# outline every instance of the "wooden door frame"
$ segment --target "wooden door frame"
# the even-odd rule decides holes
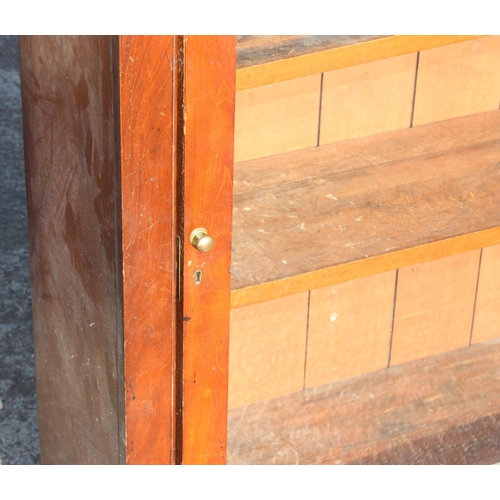
[[[20,37],[21,68],[35,348],[42,463],[110,463],[143,464],[188,463],[225,463],[226,442],[233,145],[236,37],[165,36]],[[203,254],[191,246],[189,236],[193,228],[205,226],[216,243],[211,251]],[[192,276],[195,269],[204,271],[201,284],[196,286]]]
[[[184,165],[182,177],[183,189],[183,227],[179,230],[183,243],[182,317],[183,327],[177,330],[183,334],[182,381],[182,456],[178,459],[184,463],[222,464],[226,458],[230,298],[231,277],[230,272],[232,232],[234,120],[236,65],[236,36],[187,36],[182,39],[184,54],[184,100],[183,145]],[[190,244],[190,233],[201,225],[214,238],[214,248],[205,254],[197,250]],[[194,278],[195,271],[203,271],[201,282],[198,286]]]

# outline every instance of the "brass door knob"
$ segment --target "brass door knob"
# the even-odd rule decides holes
[[[190,237],[190,241],[193,247],[194,247],[199,251],[203,253],[207,252],[211,250],[214,244],[214,240],[208,234],[206,229],[201,227],[192,231]]]

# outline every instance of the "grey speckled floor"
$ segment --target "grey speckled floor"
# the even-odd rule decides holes
[[[38,438],[33,343],[29,273],[29,259],[23,154],[21,104],[19,80],[18,45],[16,36],[0,36],[0,167],[1,171],[0,192],[0,459],[2,464],[36,464],[40,462]]]

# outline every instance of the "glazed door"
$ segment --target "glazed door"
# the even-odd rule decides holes
[[[228,362],[232,212],[234,117],[236,54],[236,36],[188,36],[183,39],[184,47],[184,145],[183,204],[184,212],[179,232],[183,242],[182,266],[183,270],[182,292],[183,302],[182,324],[183,340],[182,372],[183,376],[182,419],[182,456],[177,459],[183,463],[225,463],[226,448]],[[207,251],[203,241],[198,242],[198,250],[193,246],[196,229],[202,227],[213,240],[213,248]]]

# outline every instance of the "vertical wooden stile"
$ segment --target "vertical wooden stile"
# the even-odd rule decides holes
[[[121,181],[123,276],[124,368],[126,464],[167,464],[173,462],[173,406],[175,317],[176,249],[175,137],[175,117],[176,97],[174,88],[176,65],[175,36],[122,36],[119,40]]]
[[[228,362],[232,204],[236,36],[188,36],[183,38],[184,48],[184,112],[183,225],[183,287],[182,291],[183,309],[183,362],[182,441],[182,464],[210,464],[225,463],[226,448]],[[190,232],[202,226],[214,240],[214,249],[202,254],[190,244]],[[200,283],[196,285],[194,275],[197,270],[202,272]]]

